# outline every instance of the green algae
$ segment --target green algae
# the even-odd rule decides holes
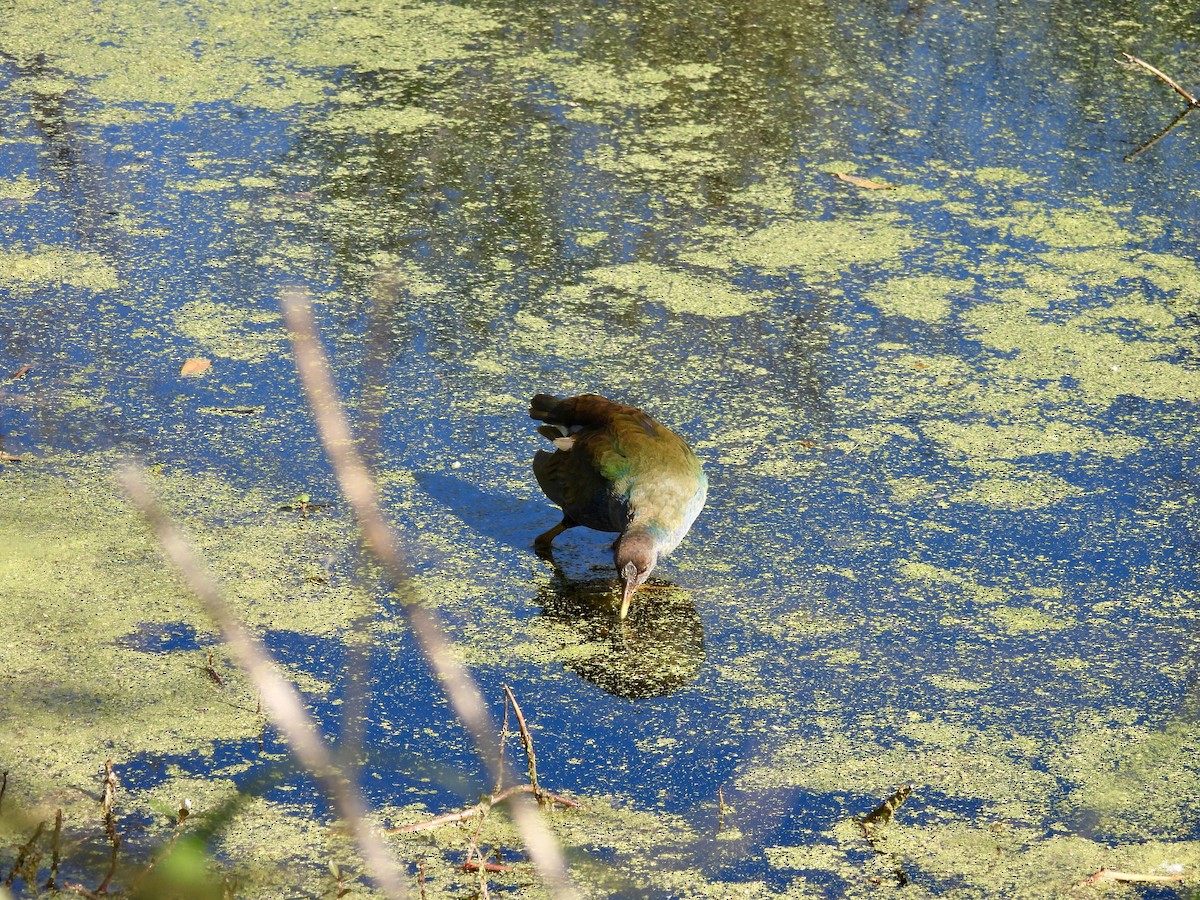
[[[1038,509],[1056,504],[1070,498],[1084,496],[1085,490],[1061,477],[1040,472],[1021,469],[1009,466],[1002,467],[988,466],[989,470],[986,475],[963,490],[952,492],[950,499],[955,503],[979,504],[1000,509]],[[972,467],[978,470],[985,467],[977,463]]]
[[[146,751],[184,753],[223,740],[254,735],[260,726],[252,691],[232,672],[219,691],[206,675],[200,651],[161,653],[139,651],[128,640],[147,623],[208,633],[212,629],[160,559],[145,528],[118,494],[108,471],[82,460],[60,460],[67,468],[28,467],[0,478],[5,514],[0,580],[5,597],[5,628],[24,640],[5,644],[2,653],[9,688],[4,693],[4,717],[14,725],[5,732],[2,753],[27,790],[35,791],[94,769],[107,754],[127,758]],[[326,544],[336,529],[310,523],[300,526],[270,521],[266,499],[214,481],[177,476],[159,483],[227,586],[228,602],[253,626],[322,633],[339,632],[364,606],[344,588],[304,582],[299,558],[318,540]],[[219,531],[195,528],[215,508],[226,522]],[[72,706],[70,735],[60,734],[64,702]],[[329,685],[302,676],[306,689],[323,693]],[[229,518],[236,508],[253,511],[235,525]]]
[[[34,179],[27,176],[18,176],[10,179],[0,179],[0,200],[28,200],[33,198],[41,188],[40,184]]]
[[[653,107],[670,97],[667,83],[672,77],[671,71],[644,66],[622,71],[611,65],[570,55],[531,53],[520,58],[518,65],[521,71],[534,72],[554,80],[574,103],[586,105],[608,105]]]
[[[247,362],[260,362],[269,357],[281,353],[284,345],[284,336],[280,328],[281,316],[274,311],[256,311],[237,304],[198,298],[184,304],[172,314],[175,328],[186,338],[206,352],[216,356]]]
[[[1135,841],[1150,835],[1163,840],[1187,834],[1198,812],[1195,786],[1200,783],[1194,730],[1183,722],[1175,722],[1161,730],[1115,720],[1097,713],[1079,724],[1077,731],[1066,738],[1051,759],[1052,770],[1075,785],[1067,805],[1072,814],[1087,821],[1102,834],[1121,841]]]
[[[588,274],[589,278],[603,285],[659,303],[674,313],[718,317],[747,315],[757,307],[755,297],[739,290],[714,277],[705,277],[643,262],[637,262],[591,270]]]
[[[827,728],[820,737],[773,748],[769,755],[739,775],[739,787],[757,791],[786,785],[820,792],[853,791],[883,797],[899,784],[913,783],[918,791],[932,787],[945,796],[967,799],[983,804],[985,818],[990,813],[1037,822],[1048,812],[1048,800],[1058,787],[1052,776],[1032,770],[1021,756],[1010,751],[1011,743],[986,732],[943,721],[914,719],[894,727],[891,741],[871,735],[841,735]]]
[[[1055,382],[1070,377],[1081,397],[1091,403],[1106,405],[1125,395],[1157,400],[1195,399],[1200,396],[1200,376],[1195,371],[1164,359],[1175,349],[1170,344],[1148,340],[1128,341],[1114,334],[1070,323],[1039,322],[1025,311],[998,304],[977,306],[965,315],[965,323],[989,346],[1015,355],[992,363],[989,367],[1000,378]]]
[[[866,293],[864,298],[888,314],[897,315],[930,323],[945,321],[950,315],[954,298],[969,293],[974,287],[973,281],[958,280],[941,276],[905,276],[892,279]]]
[[[769,225],[754,233],[732,240],[722,252],[736,263],[771,270],[799,270],[812,279],[830,280],[842,275],[852,266],[882,266],[898,263],[903,255],[920,245],[919,238],[894,215],[881,213],[858,221],[783,221]]]
[[[273,110],[318,103],[330,93],[326,79],[308,66],[359,66],[371,70],[382,68],[415,73],[420,66],[467,55],[466,45],[497,25],[495,20],[466,8],[437,4],[388,7],[366,2],[350,2],[336,9],[314,9],[308,21],[281,14],[274,4],[261,2],[234,7],[209,3],[188,11],[163,2],[140,6],[136,16],[127,15],[119,5],[70,2],[51,10],[32,6],[14,10],[0,46],[16,60],[44,59],[72,78],[58,80],[112,104],[163,104],[182,109],[223,100]]]
[[[1153,443],[1133,422],[1105,417],[1123,396],[1167,404],[1196,396],[1183,320],[1200,297],[1193,262],[1139,247],[1156,229],[1092,206],[1060,213],[1047,198],[1010,204],[1012,187],[1030,197],[1046,179],[999,167],[960,173],[998,207],[945,200],[935,191],[858,197],[867,213],[847,207],[808,216],[808,185],[762,161],[762,180],[730,196],[769,215],[722,228],[685,226],[662,210],[705,203],[693,180],[721,172],[750,104],[741,99],[732,116],[681,117],[681,88],[720,90],[728,69],[713,64],[621,63],[558,49],[528,54],[522,46],[495,63],[522,90],[554,84],[565,122],[598,124],[606,145],[585,156],[585,172],[620,176],[614,208],[651,189],[667,196],[654,227],[678,240],[680,264],[633,262],[616,253],[623,227],[561,226],[583,248],[604,250],[523,296],[517,263],[484,261],[463,286],[412,264],[405,313],[378,325],[404,349],[382,353],[404,396],[388,401],[395,417],[444,425],[404,436],[463,467],[463,478],[529,501],[533,489],[488,421],[518,417],[527,379],[647,397],[697,430],[697,445],[721,475],[710,518],[671,561],[669,571],[690,582],[704,622],[730,621],[709,653],[720,700],[745,697],[751,713],[718,720],[764,752],[739,768],[740,784],[879,796],[909,777],[986,811],[974,819],[929,805],[931,821],[893,823],[888,851],[919,875],[909,894],[933,893],[925,881],[980,896],[1063,891],[1101,864],[1136,866],[1192,857],[1189,844],[1164,845],[1159,860],[1134,851],[1159,818],[1176,826],[1194,811],[1164,790],[1149,790],[1144,810],[1133,809],[1146,784],[1192,774],[1178,749],[1154,751],[1158,731],[1105,722],[1095,744],[1073,735],[969,728],[961,742],[951,738],[963,715],[1007,722],[1002,691],[1036,684],[1047,707],[1064,684],[1098,698],[1123,686],[1107,648],[1069,643],[1077,616],[1114,635],[1134,626],[1118,608],[1168,607],[1154,582],[1110,593],[1112,607],[1069,592],[1079,614],[1053,609],[1062,587],[1029,583],[1032,555],[1006,557],[1008,535],[1073,500],[1085,512],[1105,489],[1086,486],[1092,461],[1137,460]],[[92,60],[66,36],[57,57],[94,96],[183,105],[227,98],[272,109],[338,94],[339,108],[314,120],[319,140],[401,135],[450,160],[443,174],[420,159],[413,171],[458,189],[481,158],[501,172],[510,161],[485,156],[461,124],[488,111],[427,77],[500,35],[502,15],[446,5],[380,6],[363,2],[313,12],[306,27],[286,27],[261,7],[205,9],[192,24],[158,8]],[[413,523],[423,592],[447,617],[466,659],[490,674],[525,665],[546,679],[604,661],[612,646],[569,623],[526,617],[552,584],[548,572],[421,491],[410,469],[385,472],[390,496]],[[863,848],[852,827],[812,833],[809,845],[770,848],[771,884],[712,882],[713,842],[648,798],[634,814],[623,799],[590,799],[588,814],[555,814],[591,895],[655,889],[681,896],[826,895],[833,875],[867,893]],[[269,189],[299,174],[346,192],[357,174],[386,169],[384,155],[334,153],[317,175],[309,158],[267,178],[252,166],[169,182],[171,191],[208,190],[239,228],[279,227],[256,260],[284,271],[344,275],[348,283],[322,299],[331,312],[359,307],[367,278],[395,261],[393,235],[415,224],[432,232],[449,224],[422,201],[412,213],[382,177],[357,196],[270,208],[219,196],[239,185]],[[324,531],[274,555],[250,540],[244,550],[204,535],[224,574],[256,585],[238,601],[250,620],[337,637],[353,626],[339,604],[364,609],[360,593],[305,577],[341,538]],[[169,324],[204,351],[261,367],[282,351],[276,320],[245,312],[242,299],[191,301]],[[240,860],[267,843],[270,867],[287,867],[311,894],[333,889],[313,860],[331,853],[298,807],[256,806],[262,825],[231,839],[227,852]],[[857,301],[977,342],[966,348],[874,333],[843,302],[792,322],[794,294],[778,277],[796,273],[826,296]],[[1029,255],[1004,247],[1004,264],[965,263],[949,237],[918,226],[917,203],[967,219],[970,231],[1029,242]],[[632,716],[659,730],[638,746],[648,765],[674,763],[703,726],[644,711]],[[935,626],[952,627],[958,659],[894,663],[887,642]],[[421,86],[418,107],[364,81],[354,89],[300,66],[343,66]],[[437,886],[467,892],[472,878],[455,871],[465,835],[456,830],[427,853]],[[871,702],[866,713],[840,694],[845,710],[807,726],[809,685],[851,685]],[[1131,842],[1114,850],[1081,837],[1043,834],[1063,808]],[[490,223],[516,213],[475,193],[463,207],[464,228],[490,240]],[[216,480],[185,489],[212,498],[195,513],[215,519],[239,488]],[[198,25],[208,32],[197,51],[207,64],[235,58],[218,85],[184,58]],[[832,494],[865,504],[868,521],[831,522],[821,510]],[[777,805],[770,795],[718,838],[736,855],[757,813]],[[812,341],[780,348],[774,335],[811,328],[858,349]],[[901,682],[921,715],[947,704],[946,721],[914,722],[892,693]],[[990,555],[956,517],[979,515],[998,547]],[[1169,758],[1149,765],[1104,749],[1131,734],[1139,753]],[[1088,801],[1111,766],[1123,768],[1120,792]],[[1044,778],[1040,768],[1064,735],[1073,757]],[[821,373],[810,396],[792,367],[799,357]],[[150,63],[93,77],[132,52],[146,52]],[[160,54],[149,54],[153,28],[182,30]],[[1003,640],[1008,670],[986,662],[981,647]],[[471,241],[436,243],[432,255],[468,256]],[[762,290],[742,287],[744,267],[777,279]],[[796,673],[764,678],[781,646]],[[402,356],[410,329],[431,347],[424,357]],[[503,881],[515,894],[538,896],[527,873]],[[320,230],[365,244],[331,249],[312,235]],[[933,471],[914,474],[906,455],[928,450]],[[915,275],[929,258],[964,277]],[[330,684],[296,669],[307,690],[320,695]],[[1065,641],[1031,654],[1021,637]],[[1101,515],[1095,526],[1102,550],[1115,524]],[[1138,541],[1158,532],[1124,527],[1120,541]],[[608,751],[589,738],[593,765],[606,766]],[[513,832],[497,827],[488,839],[516,846]],[[1157,709],[1139,689],[1122,702]],[[1041,663],[1064,677],[1038,685]],[[827,71],[844,73],[858,61],[838,58]],[[250,501],[265,516],[273,502],[260,494]],[[121,121],[112,107],[87,121]],[[620,120],[631,111],[647,120],[632,128]],[[139,85],[159,66],[159,84]],[[729,634],[749,635],[745,652]],[[615,854],[621,867],[592,860]],[[1157,433],[1179,440],[1166,421]]]
[[[997,425],[935,421],[924,424],[926,433],[949,452],[960,454],[971,464],[991,460],[1016,460],[1047,454],[1071,454],[1088,453],[1106,457],[1121,458],[1135,452],[1145,446],[1145,440],[1121,434],[1107,434],[1097,429],[1061,421],[1050,421],[1043,424],[1015,424]]]
[[[340,111],[329,117],[323,126],[333,132],[351,131],[362,134],[373,134],[380,133],[396,135],[416,132],[435,127],[445,122],[444,118],[436,113],[416,107],[409,107],[400,109],[386,110],[357,109]]]
[[[117,289],[120,283],[115,268],[99,254],[65,249],[47,248],[30,252],[18,250],[0,250],[0,283],[12,289],[29,289],[41,286],[69,285],[92,291],[109,291]]]

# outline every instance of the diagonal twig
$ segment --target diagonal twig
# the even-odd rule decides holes
[[[329,749],[306,710],[295,688],[282,676],[264,644],[250,632],[227,606],[211,573],[199,558],[190,541],[167,515],[152,495],[143,469],[130,464],[120,474],[122,488],[150,525],[164,551],[180,572],[188,586],[220,629],[231,653],[258,687],[262,702],[272,721],[286,739],[291,751],[328,794],[341,818],[346,822],[362,857],[371,870],[377,886],[388,898],[405,898],[409,895],[399,870],[383,843],[372,830],[367,819],[368,808],[359,791],[335,765]]]
[[[541,788],[535,789],[531,784],[516,784],[483,799],[478,803],[458,811],[441,815],[428,820],[392,828],[392,833],[414,833],[430,830],[444,825],[460,823],[485,814],[495,805],[519,794],[533,794],[542,796],[551,802],[569,808],[578,808],[582,806],[580,802]]]
[[[476,683],[458,658],[434,610],[418,602],[410,580],[410,567],[382,513],[378,487],[357,449],[313,322],[310,295],[305,289],[285,290],[280,300],[287,327],[291,333],[293,355],[328,458],[343,493],[351,505],[365,543],[402,599],[401,607],[424,656],[437,677],[457,717],[471,735],[479,757],[497,783],[503,783],[495,746],[496,728]],[[516,795],[510,812],[534,863],[557,900],[574,900],[580,895],[568,876],[565,859],[556,839],[538,815],[536,804]]]
[[[1195,108],[1200,106],[1200,100],[1194,96],[1174,80],[1152,65],[1129,53],[1121,53],[1128,63],[1139,66],[1145,69],[1168,85],[1186,101],[1189,107]]]
[[[521,709],[510,687],[504,683],[503,688],[507,703],[511,705],[518,723],[519,731],[523,747],[527,757],[527,766],[528,776],[535,796],[540,800],[541,789],[539,785],[536,764],[536,759],[532,737]]]

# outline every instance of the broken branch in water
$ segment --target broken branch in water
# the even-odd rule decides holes
[[[533,794],[543,798],[547,801],[568,808],[579,808],[583,805],[578,801],[530,784],[520,784],[511,786],[483,799],[478,803],[455,812],[441,815],[424,821],[396,827],[390,830],[394,833],[414,833],[433,829],[444,825],[460,823],[472,819],[476,816],[485,816],[492,807],[518,794]]]
[[[1127,63],[1141,67],[1148,71],[1169,86],[1185,100],[1190,108],[1200,107],[1200,101],[1178,83],[1154,66],[1128,53],[1121,53]]]
[[[427,830],[449,824],[455,824],[478,817],[479,821],[469,846],[474,850],[483,823],[492,808],[499,803],[521,794],[532,794],[542,806],[557,804],[569,808],[579,808],[583,804],[547,790],[538,783],[535,754],[532,736],[520,707],[510,687],[503,684],[505,696],[505,725],[500,737],[501,752],[507,732],[507,713],[510,705],[517,720],[522,743],[528,760],[528,772],[530,783],[515,785],[501,790],[501,782],[497,781],[495,791],[478,803],[464,809],[419,822],[393,828],[393,833],[412,833]]]
[[[43,832],[45,826],[45,822],[40,822],[28,841],[20,847],[15,861],[5,882],[5,887],[11,887],[18,876],[22,874],[28,858],[37,854],[35,848]],[[36,869],[36,860],[32,866]]]
[[[110,827],[115,805],[115,797],[118,780],[115,774],[112,759],[105,760],[105,775],[103,781],[104,788],[103,801],[103,808]]]
[[[541,791],[539,786],[536,765],[536,757],[532,737],[521,709],[514,695],[509,686],[506,683],[503,687],[507,704],[510,704],[518,723],[521,740],[527,757],[527,768],[529,779],[534,794],[541,803]]]
[[[895,812],[912,792],[912,785],[903,785],[871,812],[858,821],[866,835],[870,837],[882,830],[891,820]]]
[[[219,687],[223,687],[223,680],[215,668],[214,663],[214,654],[210,648],[207,655],[207,662],[205,671],[209,678]]]
[[[468,860],[461,865],[461,870],[470,872],[481,871],[493,873],[505,873],[517,871],[516,867],[498,863],[493,863],[485,861],[481,863],[474,860]]]
[[[56,810],[55,824],[52,839],[52,858],[51,869],[47,880],[43,886],[44,890],[56,890],[58,875],[61,859],[61,842],[63,814],[61,808]]]

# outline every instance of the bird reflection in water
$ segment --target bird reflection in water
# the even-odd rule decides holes
[[[705,659],[703,625],[690,593],[660,579],[651,579],[640,589],[648,601],[635,606],[624,621],[613,616],[613,582],[605,579],[570,581],[556,565],[554,579],[538,592],[543,618],[566,628],[575,639],[563,647],[560,655],[566,668],[610,694],[632,700],[667,696],[695,679]]]

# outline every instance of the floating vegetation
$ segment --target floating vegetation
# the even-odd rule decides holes
[[[489,798],[516,785],[484,777],[398,616],[406,596],[383,585],[362,551],[300,399],[275,298],[290,284],[309,290],[360,451],[378,469],[383,516],[404,535],[420,601],[437,614],[498,715],[504,683],[524,702],[541,779],[585,807],[543,810],[584,896],[878,896],[1044,896],[1194,890],[1200,879],[1195,730],[1197,346],[1200,299],[1188,119],[1173,120],[1200,35],[1187,2],[1050,17],[1036,4],[977,10],[802,2],[593,10],[495,3],[144,5],[69,2],[7,10],[0,112],[0,610],[0,772],[0,877],[28,896],[34,883],[128,890],[139,871],[148,897],[192,871],[215,896],[369,895],[369,874],[264,725],[258,697],[110,483],[114,459],[134,454],[227,587],[230,604],[276,655],[321,730],[357,760],[377,831],[472,809],[461,825],[385,837],[418,893],[544,895],[518,832]],[[678,423],[711,472],[711,503],[623,633],[611,629],[608,539],[575,536],[549,566],[528,545],[554,519],[529,474],[526,399],[542,390],[609,393]],[[914,789],[868,842],[859,819],[902,783]],[[111,834],[103,804],[106,759],[117,777]],[[1111,61],[1134,34],[1141,44],[1132,74]]]

